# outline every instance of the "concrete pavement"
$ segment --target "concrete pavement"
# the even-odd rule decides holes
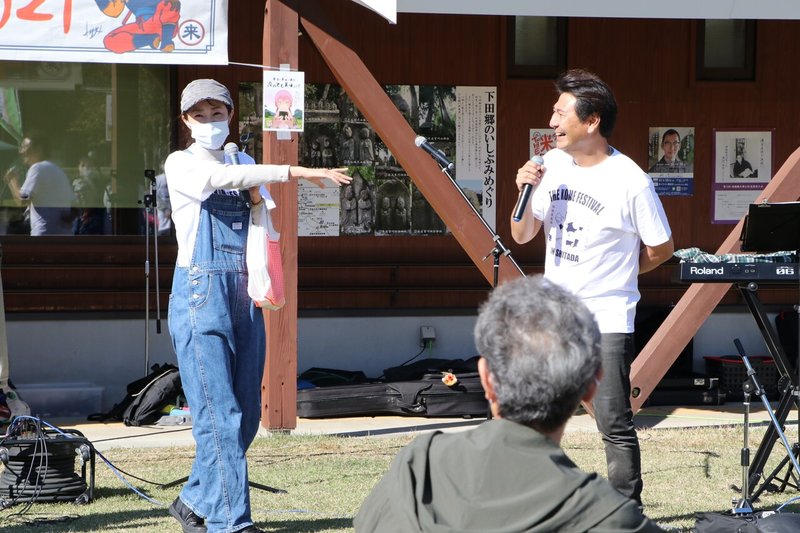
[[[290,432],[299,435],[309,434],[332,435],[355,437],[391,435],[402,433],[416,433],[435,430],[458,431],[474,427],[485,419],[399,417],[395,416],[313,419],[297,418],[297,427]],[[79,430],[100,451],[121,447],[153,447],[190,446],[194,444],[189,426],[158,426],[128,427],[120,422],[108,423],[89,422],[74,420],[45,420],[59,428]],[[717,406],[675,407],[646,407],[636,414],[635,421],[637,427],[658,429],[684,427],[742,425],[744,420],[742,403],[729,403]],[[594,420],[587,413],[578,413],[568,422],[567,431],[596,431]],[[750,423],[754,425],[770,424],[770,417],[763,405],[750,403]],[[797,414],[791,413],[785,425],[789,428],[797,425]],[[269,429],[261,428],[258,436],[265,437],[271,434]]]

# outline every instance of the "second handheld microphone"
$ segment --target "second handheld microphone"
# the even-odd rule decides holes
[[[237,145],[233,142],[229,142],[224,146],[223,151],[224,149],[224,154],[229,156],[232,165],[240,165],[239,156],[239,149]]]

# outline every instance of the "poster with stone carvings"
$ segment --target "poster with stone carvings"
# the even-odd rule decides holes
[[[299,137],[299,164],[310,167],[347,167],[354,180],[350,185],[338,189],[336,203],[330,194],[321,195],[308,187],[298,188],[300,211],[309,216],[299,224],[298,236],[356,236],[441,235],[447,232],[445,224],[344,90],[336,84],[305,84],[305,114],[304,131]],[[417,134],[423,136],[456,163],[455,183],[468,201],[494,225],[494,200],[496,193],[494,152],[495,148],[494,117],[496,91],[495,87],[476,87],[394,85],[383,88]],[[260,109],[258,84],[247,83],[240,87],[240,97],[249,98],[245,106],[240,101],[240,132],[254,130],[247,105]],[[255,159],[260,160],[260,146],[256,135],[248,135],[247,142]]]

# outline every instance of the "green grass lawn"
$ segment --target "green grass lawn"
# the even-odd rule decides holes
[[[411,436],[347,438],[277,435],[256,440],[249,453],[251,481],[288,491],[282,495],[255,489],[251,490],[253,517],[258,526],[269,532],[352,532],[352,520],[361,503],[399,449],[410,440]],[[730,508],[732,499],[739,496],[729,486],[741,483],[740,451],[743,443],[742,428],[717,428],[640,430],[643,453],[644,501],[647,514],[660,523],[688,531],[694,526],[694,513],[701,511],[722,511]],[[47,503],[34,505],[18,516],[25,506],[19,505],[0,511],[0,532],[75,532],[98,531],[181,532],[179,526],[167,513],[166,508],[149,503],[132,492],[98,458],[95,501],[87,505]],[[164,484],[188,475],[193,453],[192,448],[161,448],[157,449],[116,449],[103,454],[119,468],[138,477]],[[599,436],[592,432],[578,432],[565,435],[563,445],[570,457],[585,470],[605,472],[605,460]],[[180,491],[179,487],[161,488],[128,478],[152,498],[168,505]],[[782,493],[765,494],[755,506],[759,509],[769,509],[800,495],[791,488]],[[753,456],[766,428],[762,426],[750,430],[750,446]],[[767,473],[787,454],[779,441],[770,457]],[[789,442],[797,441],[796,433],[790,429]],[[788,509],[800,513],[800,505],[791,504]]]

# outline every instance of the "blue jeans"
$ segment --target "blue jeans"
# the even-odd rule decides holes
[[[235,532],[251,525],[248,479],[245,453],[257,433],[260,420],[260,392],[265,356],[265,330],[261,309],[254,306],[247,293],[247,276],[244,255],[250,209],[240,197],[216,193],[202,203],[200,222],[191,267],[176,267],[169,307],[169,329],[177,356],[183,388],[193,420],[192,432],[196,443],[196,455],[189,478],[180,495],[183,502],[197,515],[204,518],[209,532]]]
[[[634,349],[633,334],[611,333],[602,335],[601,346],[603,375],[592,403],[595,413],[595,421],[604,441],[608,472],[608,479],[612,486],[624,495],[641,504],[642,487],[640,446],[633,420],[633,415],[630,400],[631,387],[630,382],[630,367],[634,357]]]

